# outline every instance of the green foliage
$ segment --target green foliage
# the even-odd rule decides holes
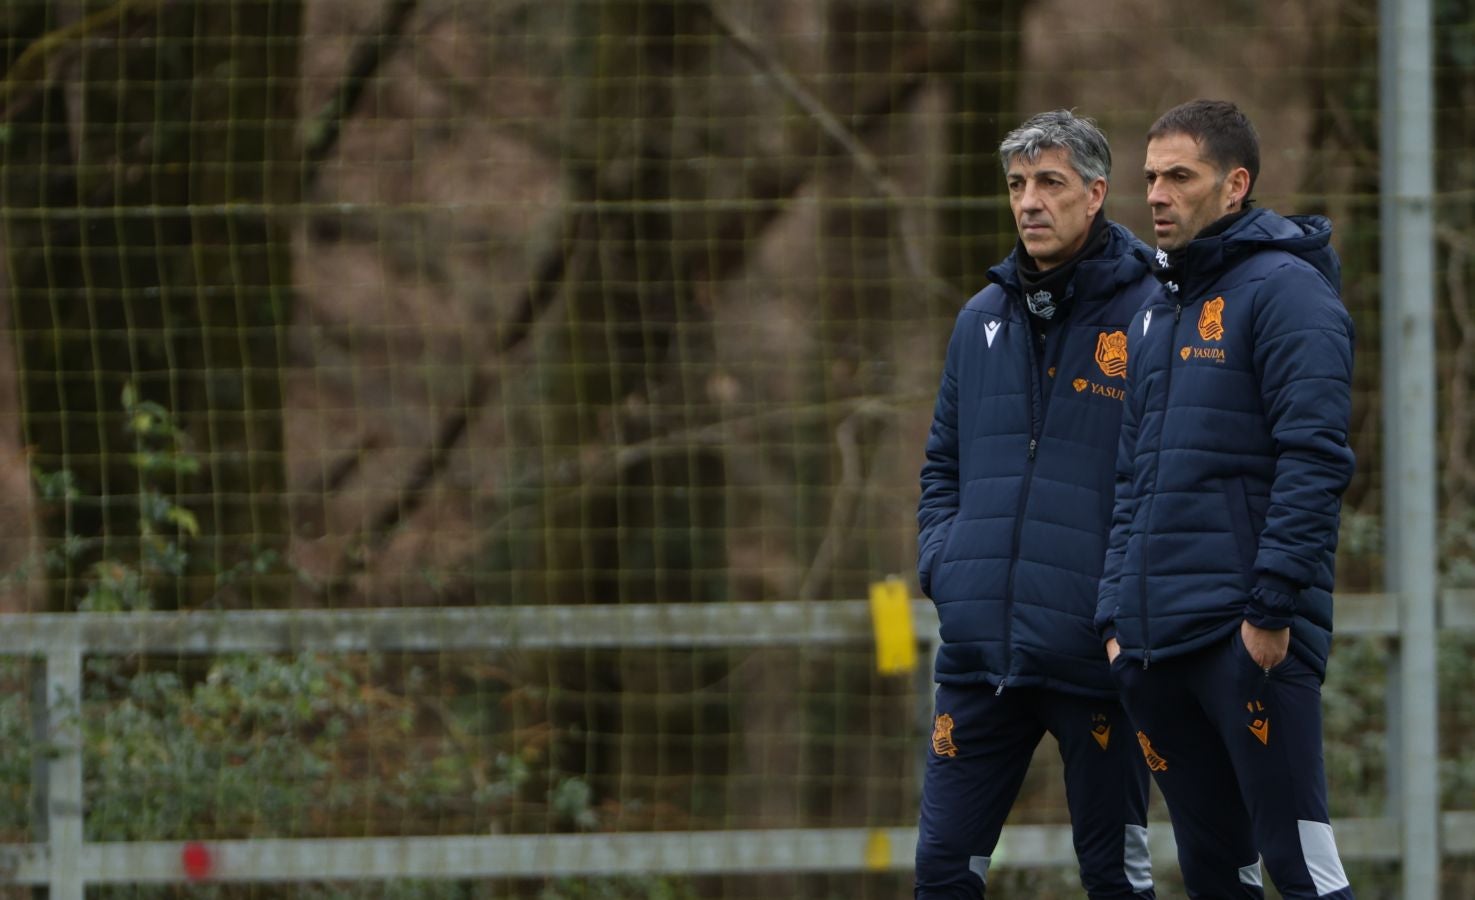
[[[298,820],[317,804],[333,805],[333,742],[368,715],[351,673],[330,667],[324,660],[306,656],[284,661],[270,658],[228,657],[215,660],[202,680],[190,686],[174,671],[130,673],[116,659],[90,662],[91,685],[84,727],[88,838],[94,840],[176,839],[199,836],[201,830],[244,834]]]
[[[187,438],[166,409],[154,402],[141,400],[131,382],[123,388],[122,403],[126,416],[125,430],[133,436],[135,449],[130,458],[139,475],[139,559],[131,563],[103,559],[91,568],[92,583],[78,607],[83,611],[104,612],[151,609],[154,605],[154,590],[161,581],[182,575],[189,560],[182,542],[199,534],[198,521],[190,511],[174,503],[155,486],[155,481],[190,476],[199,470],[198,460],[187,450]]]
[[[1332,816],[1379,816],[1385,811],[1388,737],[1387,716],[1387,646],[1384,638],[1357,637],[1337,639],[1322,692],[1324,756]]]
[[[471,900],[490,896],[466,884],[449,881],[396,880],[379,882],[321,883],[274,885],[269,888],[249,884],[231,885],[195,884],[186,889],[151,885],[129,886],[102,886],[88,890],[88,897],[96,897],[100,900],[175,900],[184,896],[192,900],[256,900],[265,897],[299,900]]]
[[[560,781],[549,793],[550,807],[560,819],[571,822],[583,830],[590,830],[598,826],[598,818],[592,807],[593,793],[589,785],[580,778],[567,778]]]
[[[1441,535],[1441,565],[1443,572],[1441,583],[1445,588],[1475,588],[1475,511],[1471,511],[1458,518],[1445,520]]]
[[[0,840],[19,842],[32,839],[29,833],[31,815],[30,790],[34,747],[33,742],[26,661],[0,658]]]
[[[78,609],[91,612],[146,610],[155,607],[155,593],[164,581],[183,575],[189,559],[184,543],[200,533],[195,515],[169,498],[160,487],[199,472],[199,461],[188,449],[186,436],[161,405],[140,399],[132,383],[125,386],[120,400],[126,415],[125,431],[133,437],[134,450],[130,457],[139,477],[138,514],[138,559],[105,558],[94,563],[87,571],[87,588]],[[44,472],[33,467],[32,476],[38,499],[47,504],[69,504],[84,495],[71,471]],[[68,531],[59,543],[44,554],[40,564],[47,574],[63,574],[97,542]],[[28,577],[34,566],[23,566],[12,578]]]
[[[696,900],[700,895],[684,880],[668,877],[608,877],[581,879],[559,879],[545,886],[537,893],[509,892],[496,890],[488,885],[445,881],[404,880],[380,882],[320,883],[273,886],[267,893],[260,887],[224,885],[192,885],[186,894],[177,889],[154,886],[94,888],[87,895],[112,900],[150,900],[186,896],[193,900],[230,900],[268,896],[301,900],[491,900],[495,898],[525,897],[540,900]]]
[[[194,837],[330,835],[360,831],[365,816],[384,821],[403,820],[416,809],[454,809],[463,805],[468,775],[486,768],[472,747],[424,730],[413,672],[395,692],[380,686],[387,679],[378,660],[304,655],[289,659],[254,656],[217,657],[194,679],[178,671],[140,671],[118,660],[91,660],[83,718],[88,836],[91,840],[164,840]],[[489,792],[509,796],[531,778],[527,769],[507,764],[486,774]]]
[[[1356,510],[1347,509],[1342,512],[1338,545],[1338,554],[1343,557],[1363,557],[1375,555],[1381,551],[1382,541],[1382,521],[1380,517]]]
[[[574,830],[597,827],[593,791],[583,779],[568,776],[554,782],[547,772],[547,728],[509,729],[505,709],[487,705],[483,689],[536,701],[529,693],[506,689],[507,673],[478,661],[436,689],[424,670],[381,657],[303,654],[295,657],[225,656],[202,660],[88,658],[81,709],[71,711],[82,735],[87,839],[109,841],[361,835],[368,821],[377,833],[466,833],[527,828],[516,815]],[[171,500],[169,491],[198,471],[198,463],[166,408],[139,398],[130,385],[121,396],[139,478],[137,559],[102,558],[88,567],[82,611],[98,612],[154,609],[156,591],[187,568],[187,544],[200,530],[193,514]],[[24,662],[0,670],[0,802],[0,837],[29,840],[30,796],[34,743]],[[391,897],[406,900],[449,900],[474,896],[466,883],[404,881],[295,886],[291,895],[315,898]],[[38,562],[8,576],[20,580],[39,564],[49,573],[64,573],[97,546],[96,540],[69,533]],[[33,471],[38,498],[64,505],[83,495],[72,472]],[[216,574],[219,587],[263,573],[278,563],[269,551]],[[163,885],[97,889],[101,897],[167,897],[178,892]],[[192,887],[189,895],[206,898],[257,896],[249,885]]]
[[[146,582],[146,575],[137,568],[110,559],[94,564],[90,573],[92,581],[85,596],[80,605],[82,612],[111,612],[131,610],[146,610],[152,607],[152,594]]]
[[[1467,511],[1459,515],[1446,517],[1439,524],[1439,563],[1441,570],[1440,585],[1445,588],[1460,588],[1475,587],[1475,511]],[[1383,552],[1383,521],[1380,517],[1354,510],[1346,510],[1342,516],[1338,552],[1343,561],[1376,557]]]
[[[86,571],[86,591],[77,608],[87,612],[145,611],[155,608],[158,592],[173,580],[185,575],[190,559],[187,543],[198,536],[201,528],[194,512],[172,500],[169,492],[201,469],[198,457],[189,449],[187,436],[164,406],[140,399],[132,384],[127,384],[120,399],[125,413],[125,431],[133,438],[134,448],[129,458],[138,475],[137,516],[137,558],[121,559],[111,556],[95,562]],[[40,569],[50,575],[64,575],[99,542],[69,531],[38,560]],[[33,467],[32,477],[38,499],[47,504],[66,504],[85,496],[71,471],[46,472]],[[215,585],[222,590],[242,581],[274,571],[281,562],[281,553],[268,549],[215,574]],[[39,565],[33,561],[4,576],[6,581],[28,580]]]
[[[1435,0],[1434,15],[1437,26],[1434,31],[1435,39],[1435,50],[1440,62],[1466,72],[1475,71],[1475,17],[1472,12],[1469,0]]]
[[[229,656],[157,670],[147,660],[89,659],[80,713],[88,841],[166,840],[357,835],[372,821],[376,833],[393,834],[397,821],[405,833],[469,833],[485,830],[490,817],[493,831],[524,829],[511,816],[532,797],[546,793],[557,816],[538,815],[538,820],[585,828],[593,824],[590,791],[579,779],[550,780],[535,729],[519,737],[486,713],[480,682],[462,681],[456,695],[440,705],[424,670],[401,668],[380,658],[304,654],[296,657]],[[32,734],[27,662],[0,662],[0,840],[29,841],[31,765],[36,748]],[[469,883],[427,881],[292,885],[268,894],[326,900],[391,897],[400,900],[470,900],[488,895]],[[662,879],[614,879],[578,884],[560,881],[551,897],[693,897]],[[149,899],[180,896],[174,886],[95,887],[88,896]],[[187,896],[215,900],[263,896],[259,885],[192,886]],[[480,811],[480,825],[464,812],[470,803]]]
[[[1439,656],[1440,739],[1442,747],[1441,760],[1441,787],[1445,808],[1475,810],[1475,750],[1475,705],[1470,698],[1475,695],[1475,638],[1466,633],[1443,636],[1440,641]]]
[[[564,879],[547,886],[538,896],[538,900],[696,900],[696,895],[689,886],[675,879],[647,877],[642,878],[622,877],[623,878]]]
[[[72,472],[65,470],[53,473],[46,473],[32,466],[32,475],[39,501],[50,503],[63,502],[75,499],[81,495]]]

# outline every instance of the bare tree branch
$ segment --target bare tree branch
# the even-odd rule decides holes
[[[521,299],[518,310],[508,323],[496,348],[500,357],[504,357],[522,344],[544,312],[555,300],[572,255],[585,253],[570,248],[581,246],[580,238],[586,219],[582,216],[575,216],[569,233],[561,244],[562,250],[546,257],[532,287]],[[459,445],[471,423],[473,415],[485,405],[495,381],[486,368],[478,368],[468,389],[467,403],[442,423],[428,453],[416,467],[403,489],[408,495],[417,496],[427,489],[448,462],[450,453]],[[394,504],[381,511],[373,530],[378,533],[388,533],[402,517],[400,504]]]
[[[898,188],[860,138],[849,129],[767,48],[737,22],[717,0],[705,0],[699,7],[707,12],[723,36],[779,90],[808,114],[826,136],[847,154],[858,172],[893,209],[899,217],[904,219],[906,204]],[[894,230],[906,264],[914,278],[938,297],[955,298],[959,292],[926,265],[921,249],[902,221]]]
[[[1447,395],[1446,412],[1447,430],[1444,478],[1445,514],[1456,519],[1464,512],[1466,492],[1475,485],[1475,473],[1469,453],[1471,429],[1471,385],[1475,362],[1475,316],[1465,276],[1468,264],[1475,253],[1475,239],[1452,228],[1444,227],[1437,230],[1438,238],[1450,249],[1446,269],[1446,286],[1452,315],[1459,333],[1459,341],[1452,354],[1451,371],[1445,385]]]
[[[353,576],[364,569],[400,523],[412,517],[424,503],[428,489],[448,464],[452,454],[461,444],[475,418],[486,404],[497,379],[492,368],[484,363],[474,370],[465,403],[444,419],[436,431],[429,448],[412,470],[396,499],[383,506],[364,535],[362,549],[349,554],[339,572],[324,589],[331,594],[342,593]],[[590,242],[585,239],[589,220],[585,214],[575,214],[566,221],[566,235],[544,258],[532,285],[519,302],[517,310],[506,325],[496,345],[496,358],[504,359],[524,343],[537,323],[558,297],[567,272],[581,267]]]
[[[387,59],[392,55],[403,35],[406,23],[420,0],[393,0],[373,36],[360,43],[354,50],[346,73],[333,95],[318,112],[307,128],[304,155],[309,185],[316,180],[321,164],[333,151],[341,135],[344,122],[351,117],[361,101],[366,87]]]
[[[836,438],[841,460],[841,477],[833,492],[825,535],[817,549],[797,593],[797,600],[812,600],[829,577],[829,571],[839,554],[861,485],[862,477],[861,451],[857,434],[863,411],[857,410],[843,420],[836,429]]]
[[[121,21],[131,13],[147,11],[154,14],[162,4],[162,0],[120,0],[114,4],[77,21],[43,35],[28,46],[6,73],[0,84],[0,122],[9,120],[24,104],[50,84],[54,77],[55,65],[49,66],[61,52],[74,50],[81,40],[104,27]],[[25,91],[17,103],[17,92]]]
[[[845,401],[774,408],[752,415],[674,431],[647,440],[609,448],[597,454],[570,453],[563,459],[550,461],[546,468],[561,474],[545,483],[550,493],[529,506],[509,509],[486,527],[493,532],[512,525],[520,515],[545,512],[582,498],[605,484],[616,474],[636,464],[664,456],[689,454],[695,449],[724,448],[739,442],[753,440],[758,433],[767,428],[791,428],[796,425],[842,413],[858,421],[873,417],[898,415],[929,399],[931,394],[862,395]]]
[[[582,269],[571,248],[586,247],[594,213],[579,209],[565,215],[564,239],[553,243],[537,267],[537,275],[489,359],[478,367],[468,392],[467,403],[442,421],[432,442],[401,489],[375,515],[358,551],[350,555],[325,590],[333,595],[347,590],[352,577],[364,570],[401,523],[416,515],[428,499],[428,489],[463,441],[475,417],[480,415],[497,382],[492,363],[521,347],[558,296],[567,277]],[[743,265],[752,238],[783,213],[783,204],[761,204],[752,209],[740,204],[714,228],[712,246],[694,246],[686,251],[703,270],[703,277],[715,282],[728,278]],[[888,115],[910,103],[924,84],[928,58],[925,46],[899,55],[907,63],[897,72],[897,81],[863,105],[859,120],[869,126],[882,124]],[[815,173],[786,166],[760,166],[750,179],[750,196],[767,200],[794,196],[815,177]],[[583,479],[608,477],[644,454],[656,452],[662,441],[689,442],[707,431],[666,437],[654,443],[623,447],[604,458],[615,466],[594,472],[579,470]],[[585,480],[582,486],[551,500],[546,509],[583,494],[594,481]],[[722,434],[732,423],[717,423],[712,433]],[[514,509],[504,518],[508,522],[520,512]],[[779,413],[790,417],[796,413],[790,408]]]

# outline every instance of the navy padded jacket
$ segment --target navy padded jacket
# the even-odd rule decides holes
[[[989,271],[990,285],[971,299],[958,316],[948,349],[921,476],[918,574],[922,590],[936,603],[942,635],[935,672],[938,682],[1034,685],[1090,696],[1114,696],[1103,645],[1092,623],[1112,510],[1115,461],[1127,361],[1125,332],[1135,311],[1166,293],[1150,270],[1151,251],[1122,226],[1110,224],[1107,244],[1097,256],[1078,263],[1064,320],[1051,326],[1044,352],[1052,372],[1038,358],[1013,256]]]
[[[1291,627],[1291,650],[1323,675],[1330,644],[1334,563],[1342,496],[1355,467],[1348,441],[1353,334],[1351,320],[1339,297],[1340,265],[1329,243],[1330,223],[1320,216],[1288,218],[1256,208],[1219,235],[1192,241],[1186,251],[1179,294],[1139,312],[1129,330],[1128,398],[1123,420],[1113,527],[1096,616],[1101,638],[1116,637],[1128,658],[1144,663],[1185,654],[1226,638],[1246,619],[1265,628]]]

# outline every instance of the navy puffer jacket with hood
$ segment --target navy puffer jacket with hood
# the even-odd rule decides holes
[[[971,299],[958,316],[950,343],[927,446],[919,508],[919,581],[939,612],[941,639],[935,674],[939,682],[1046,687],[1088,696],[1114,695],[1103,646],[1092,623],[1112,510],[1115,461],[1128,356],[1125,331],[1135,311],[1166,293],[1150,270],[1151,251],[1122,226],[1111,224],[1104,249],[1077,265],[1062,321],[1051,324],[1043,351],[1036,347],[1013,255],[989,271],[990,285]]]
[[[1195,240],[1186,248],[1177,295],[1138,312],[1129,329],[1127,395],[1119,453],[1117,493],[1109,551],[1101,584],[1096,624],[1102,640],[1115,636],[1129,660],[1145,663],[1188,653],[1225,639],[1245,620],[1266,628],[1291,627],[1291,651],[1324,676],[1332,629],[1332,588],[1341,499],[1355,467],[1348,441],[1353,347],[1352,322],[1339,297],[1340,264],[1330,244],[1330,223],[1320,216],[1287,217],[1256,208],[1216,235]]]

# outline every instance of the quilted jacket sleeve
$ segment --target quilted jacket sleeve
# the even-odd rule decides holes
[[[925,449],[925,460],[921,473],[921,496],[918,512],[919,534],[918,574],[921,591],[931,598],[931,576],[935,562],[959,508],[958,384],[957,373],[964,321],[972,315],[965,311],[959,318],[950,341],[934,411],[933,421]]]
[[[1289,265],[1272,274],[1257,301],[1255,313],[1255,364],[1265,412],[1277,459],[1255,565],[1256,583],[1247,611],[1247,620],[1261,627],[1278,628],[1290,625],[1299,591],[1316,582],[1318,567],[1336,538],[1342,495],[1354,471],[1354,457],[1347,440],[1350,420],[1353,340],[1351,321],[1341,301],[1323,278],[1308,268]]]

